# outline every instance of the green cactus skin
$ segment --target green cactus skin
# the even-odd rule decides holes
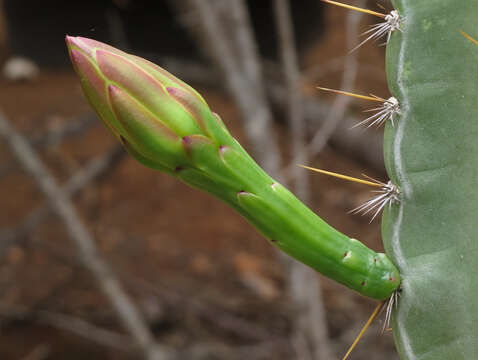
[[[397,269],[385,254],[376,253],[357,240],[348,238],[327,224],[303,204],[291,193],[265,173],[229,133],[218,116],[210,111],[204,100],[190,87],[155,65],[90,39],[67,37],[67,43],[73,64],[81,80],[82,87],[89,102],[107,126],[121,141],[128,152],[144,165],[173,175],[191,186],[204,190],[226,202],[243,216],[263,234],[272,243],[293,257],[331,278],[366,296],[380,300],[388,299],[400,284],[400,277]]]
[[[399,268],[402,279],[402,289],[397,308],[393,315],[392,326],[398,351],[402,360],[457,360],[478,358],[478,220],[478,49],[459,33],[459,29],[478,35],[478,4],[476,0],[395,0],[394,4],[401,15],[401,32],[393,32],[387,48],[387,77],[392,94],[399,100],[402,114],[393,128],[389,123],[386,128],[384,147],[386,167],[391,179],[401,190],[401,202],[384,211],[382,226],[383,240],[387,253]]]

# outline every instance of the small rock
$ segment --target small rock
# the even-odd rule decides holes
[[[31,60],[27,58],[19,57],[12,57],[8,59],[3,68],[3,76],[7,79],[13,81],[33,80],[38,76],[40,71],[38,66]]]

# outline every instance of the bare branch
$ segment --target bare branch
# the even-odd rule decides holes
[[[67,198],[71,198],[95,179],[102,175],[124,157],[125,152],[120,145],[112,150],[93,159],[87,165],[72,176],[65,186],[61,188]],[[22,224],[12,230],[3,230],[0,234],[0,259],[4,256],[6,249],[11,245],[16,244],[27,236],[32,231],[49,217],[53,210],[48,204],[39,207],[34,210],[23,220]]]
[[[44,310],[30,310],[26,307],[21,305],[13,305],[0,303],[0,316],[4,318],[10,318],[22,320],[28,319],[63,330],[70,332],[96,343],[105,346],[124,351],[139,351],[136,345],[126,336],[101,328],[86,321],[80,318],[55,312]]]
[[[333,358],[329,342],[325,308],[322,298],[319,280],[315,271],[299,263],[295,262],[290,265],[290,271],[286,273],[288,280],[289,292],[298,308],[294,318],[295,326],[292,343],[301,347],[295,346],[298,359],[311,359],[324,360]],[[299,68],[292,21],[289,0],[274,0],[274,7],[283,71],[285,77],[288,109],[288,120],[292,135],[293,164],[301,164],[308,163],[307,149],[305,145],[306,131],[303,106],[303,97],[301,93],[301,77]],[[294,169],[294,188],[299,197],[304,201],[308,201],[310,197],[310,186],[307,173],[297,166]]]
[[[35,181],[40,189],[50,202],[53,209],[64,223],[72,241],[76,247],[85,266],[91,273],[97,281],[101,289],[113,307],[119,319],[140,347],[148,360],[158,360],[166,359],[168,354],[157,345],[145,322],[135,305],[123,289],[115,274],[109,266],[101,257],[97,250],[93,237],[79,219],[78,215],[68,197],[59,188],[55,180],[28,143],[12,126],[4,116],[0,113],[0,134],[4,136],[12,151],[22,165]]]
[[[154,284],[143,278],[137,276],[128,271],[118,269],[117,273],[130,288],[150,293],[158,301],[162,304],[171,308],[186,309],[194,314],[197,318],[213,324],[222,330],[241,338],[249,340],[262,341],[269,341],[275,337],[267,327],[259,326],[253,322],[236,315],[234,312],[220,306],[206,302],[191,294],[169,286],[157,279]],[[42,242],[39,238],[35,238],[32,242],[33,245],[39,245],[52,256],[52,258],[67,266],[78,268],[82,268],[84,264],[79,260],[77,256],[73,256],[49,242]],[[1,302],[0,304],[0,315],[1,313]]]
[[[223,17],[231,20],[225,24],[231,28],[232,33],[231,37],[236,39],[236,45],[232,47],[237,50],[239,56],[237,60],[242,72],[246,75],[248,80],[253,86],[253,92],[258,94],[264,107],[267,106],[263,81],[262,67],[259,58],[259,51],[253,33],[250,17],[248,13],[247,5],[244,0],[229,0],[224,3],[228,6],[221,9]]]
[[[45,134],[35,137],[30,141],[33,147],[47,147],[54,146],[60,143],[66,139],[82,134],[88,130],[91,126],[98,123],[96,115],[92,112],[88,112],[88,113],[81,116],[70,119],[65,124],[57,129],[49,131]]]
[[[259,326],[248,320],[238,316],[224,308],[210,304],[197,297],[191,296],[191,294],[170,287],[163,283],[157,282],[153,284],[146,280],[137,276],[130,274],[120,274],[131,286],[140,287],[144,290],[149,291],[163,303],[169,306],[186,309],[193,312],[197,317],[206,321],[214,324],[224,331],[246,339],[260,341],[269,340],[274,337],[266,327]]]
[[[23,356],[22,360],[42,360],[46,359],[50,356],[51,352],[51,348],[49,345],[45,344],[41,344],[37,346],[30,352],[24,357]]]
[[[383,171],[384,167],[382,146],[383,142],[383,137],[381,133],[372,131],[365,132],[357,127],[351,128],[360,121],[354,115],[345,115],[342,120],[337,122],[337,126],[329,139],[336,147],[345,152],[355,159],[365,162],[378,171]],[[325,119],[330,111],[330,105],[312,96],[304,95],[304,110],[309,128],[321,128],[325,126]],[[280,105],[285,100],[287,95],[285,89],[272,82],[268,87],[268,91],[275,104]],[[293,168],[297,164],[290,164],[283,172],[286,179],[290,178]]]
[[[121,351],[127,352],[132,354],[137,353],[139,349],[128,337],[99,327],[80,318],[60,313],[45,310],[31,311],[25,307],[20,305],[9,305],[0,303],[0,317],[17,319],[22,320],[30,320],[62,330],[67,331],[97,344]],[[178,359],[209,359],[213,358],[234,359],[243,359],[246,357],[250,359],[269,359],[271,353],[284,352],[288,352],[282,339],[267,340],[253,345],[229,347],[223,344],[207,343],[203,343],[185,348],[178,351],[177,355]],[[39,345],[22,360],[37,360],[47,358],[41,356],[51,350],[49,346],[45,345]]]
[[[259,74],[257,55],[254,51],[254,45],[247,45],[243,50],[248,58],[243,64],[247,64],[247,69],[253,72],[245,77],[241,66],[230,47],[231,39],[226,38],[226,32],[221,26],[216,8],[212,5],[210,0],[190,0],[190,5],[197,15],[200,25],[206,36],[214,60],[218,65],[226,81],[228,87],[238,106],[245,124],[245,130],[251,142],[252,152],[257,158],[259,163],[269,172],[277,176],[280,166],[280,153],[274,133],[271,129],[272,121],[272,116],[264,96],[259,87],[255,88],[254,84],[263,80],[256,78]],[[245,18],[239,11],[236,18],[239,22],[238,29],[242,31],[249,26],[241,22]],[[243,33],[240,41],[253,42],[249,33]],[[240,8],[242,0],[232,0],[231,4],[236,10]],[[251,81],[252,76],[257,79]]]
[[[301,77],[298,62],[293,26],[291,17],[289,0],[274,0],[274,7],[282,64],[282,72],[285,77],[286,82],[288,123],[291,129],[292,137],[293,163],[297,163],[304,164],[308,163],[307,150],[305,146],[306,129],[304,120],[303,101],[301,93]],[[299,197],[306,202],[309,197],[309,189],[308,174],[299,167],[295,167],[294,182],[294,188]]]
[[[72,119],[67,122],[67,124],[55,130],[49,131],[45,134],[28,139],[31,145],[36,148],[54,146],[67,138],[80,134],[87,130],[92,124],[97,123],[97,118],[92,112],[77,119]],[[0,166],[0,179],[7,175],[11,171],[15,169],[18,164],[12,161]]]
[[[347,108],[351,100],[351,98],[344,96],[338,96],[333,104],[328,116],[326,120],[314,136],[308,147],[310,156],[314,156],[320,152],[328,142],[330,138],[337,128],[340,121],[344,116]],[[358,67],[357,57],[358,51],[353,51],[346,59],[344,65],[344,70],[342,78],[342,83],[339,89],[349,90],[353,89],[357,75]],[[362,17],[362,13],[352,11],[348,13],[346,29],[347,45],[347,49],[351,48],[355,42],[358,35],[358,26]],[[365,5],[365,0],[360,0],[356,5],[362,7]]]

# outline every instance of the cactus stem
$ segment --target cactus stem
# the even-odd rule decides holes
[[[323,2],[338,6],[357,11],[383,18],[385,19],[387,15],[382,13],[377,12],[367,9],[365,9],[346,4],[330,0],[322,0]]]

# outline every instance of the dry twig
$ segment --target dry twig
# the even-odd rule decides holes
[[[250,140],[252,151],[262,166],[269,172],[277,176],[280,168],[280,154],[278,145],[274,135],[271,131],[272,115],[259,88],[255,90],[254,85],[257,80],[253,82],[249,80],[254,74],[249,74],[245,77],[241,66],[230,47],[232,41],[225,36],[227,32],[221,26],[217,12],[210,0],[189,0],[192,8],[195,12],[209,44],[212,57],[219,67],[228,87],[238,106],[245,124],[245,130]],[[244,62],[256,74],[260,74],[257,68],[258,61],[250,58]],[[243,49],[251,58],[256,56],[253,45],[248,45]],[[251,40],[249,33],[244,35],[242,42]],[[237,28],[243,30],[249,24],[239,24]],[[235,18],[240,21],[243,17],[239,16]],[[237,7],[242,4],[230,4]],[[194,29],[190,29],[193,34]],[[231,0],[237,2],[240,0]]]
[[[55,180],[28,143],[12,126],[4,116],[0,113],[0,133],[6,140],[15,156],[35,181],[40,189],[47,198],[56,214],[61,218],[64,223],[72,241],[76,247],[85,267],[91,272],[103,292],[115,310],[119,319],[140,347],[148,360],[162,360],[167,358],[169,354],[164,351],[155,343],[154,339],[140,313],[130,298],[123,289],[117,277],[109,266],[102,258],[98,252],[93,237],[79,219],[78,215],[68,197],[59,188]]]
[[[84,167],[71,177],[67,184],[61,188],[67,198],[70,198],[83,189],[95,179],[103,175],[109,169],[117,163],[124,156],[125,152],[121,146],[119,146],[104,154],[100,155],[92,160]],[[23,239],[50,216],[52,212],[52,208],[46,203],[31,211],[29,215],[25,218],[21,224],[14,229],[10,230],[3,230],[0,234],[0,259],[3,257],[8,247],[14,244],[18,244]]]
[[[274,0],[274,6],[282,65],[282,73],[285,78],[286,90],[287,96],[286,97],[288,121],[292,136],[292,144],[293,162],[301,164],[308,163],[308,157],[307,150],[305,146],[306,130],[304,118],[303,103],[303,98],[301,94],[301,77],[299,68],[292,21],[289,0]],[[296,167],[296,171],[294,171],[294,188],[299,197],[306,202],[309,197],[309,185],[307,173]]]
[[[347,108],[351,100],[351,98],[343,96],[338,96],[334,102],[326,120],[314,136],[308,146],[310,156],[313,156],[319,153],[327,143],[332,135],[338,127],[338,123],[343,119]],[[353,51],[346,59],[344,65],[344,70],[342,78],[342,83],[339,89],[353,89],[358,71],[358,66],[357,57],[358,51]],[[358,28],[362,15],[360,12],[349,12],[347,17],[346,34],[347,42],[346,40],[347,49],[351,48],[359,35]],[[365,0],[360,0],[357,5],[361,7],[365,6]]]
[[[86,131],[92,124],[97,123],[97,117],[92,113],[82,116],[77,119],[73,119],[69,121],[63,126],[58,129],[53,130],[41,135],[33,137],[29,139],[30,145],[35,148],[50,147],[54,146],[66,139],[80,134]],[[12,161],[0,166],[0,179],[6,176],[11,171],[15,169],[18,163]]]
[[[45,344],[41,344],[37,346],[25,356],[21,359],[24,360],[42,360],[46,359],[50,356],[51,352],[51,348],[49,345]]]
[[[299,359],[332,359],[332,353],[329,342],[325,309],[322,299],[319,280],[315,272],[302,264],[295,263],[290,265],[290,271],[287,276],[289,277],[288,283],[291,288],[289,291],[299,309],[295,315],[294,343],[301,346],[294,346]],[[292,141],[293,163],[308,163],[308,157],[305,145],[306,132],[303,107],[303,97],[301,93],[301,79],[294,36],[289,0],[274,0],[274,7],[283,71],[286,82],[289,126],[292,134]],[[304,201],[309,200],[310,190],[307,173],[296,167],[294,173],[294,188],[299,197]]]
[[[0,315],[2,318],[23,320],[30,320],[56,328],[70,332],[89,340],[95,343],[123,351],[138,351],[138,347],[133,343],[129,337],[101,328],[86,321],[80,318],[60,313],[44,310],[31,310],[24,306],[20,305],[11,305],[0,302]]]

